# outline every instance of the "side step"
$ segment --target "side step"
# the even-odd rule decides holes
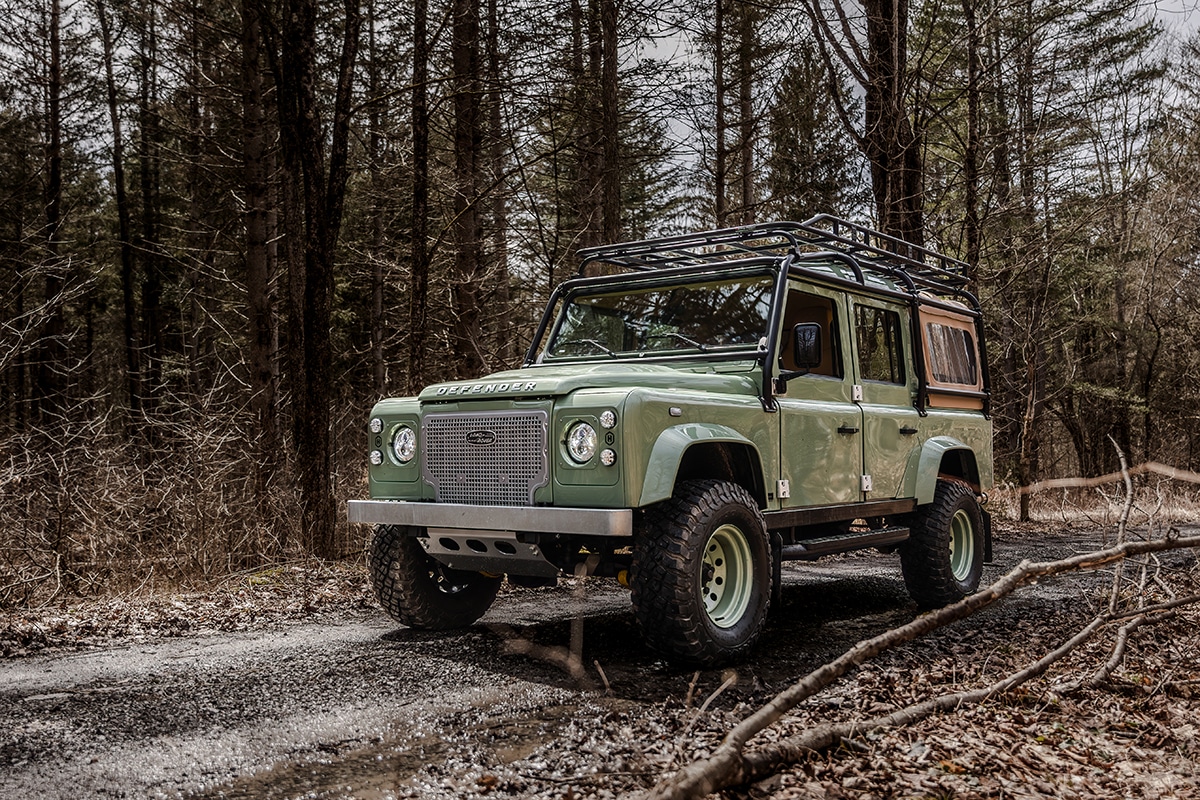
[[[814,560],[823,556],[873,547],[880,547],[899,543],[909,539],[910,528],[901,526],[893,526],[862,532],[852,532],[847,534],[809,539],[793,544],[783,546],[781,552],[781,560]]]

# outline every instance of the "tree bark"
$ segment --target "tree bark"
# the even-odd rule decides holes
[[[428,237],[428,208],[429,186],[428,157],[429,139],[428,80],[428,34],[427,30],[428,0],[414,0],[413,48],[413,90],[411,114],[413,157],[411,265],[409,308],[409,354],[407,375],[408,391],[415,394],[423,385],[428,333],[427,309],[430,256]]]
[[[124,144],[113,61],[114,46],[108,14],[103,0],[96,0],[97,19],[100,27],[108,106],[113,142],[112,153],[114,194],[117,208],[124,347],[126,367],[126,380],[131,431],[141,411],[140,349],[136,315],[135,290],[136,277],[131,225],[131,215],[124,170]]]
[[[384,218],[383,197],[385,190],[382,168],[382,126],[386,100],[381,95],[379,64],[380,57],[376,40],[376,3],[372,0],[367,6],[368,44],[368,74],[369,110],[368,114],[367,157],[371,191],[371,248],[370,252],[371,274],[370,330],[372,387],[375,398],[384,396],[386,385],[386,364],[383,351],[384,333]]]
[[[316,62],[318,0],[287,0],[283,11],[276,85],[282,127],[291,132],[282,139],[285,150],[292,149],[289,161],[300,168],[304,231],[303,264],[292,263],[289,268],[303,273],[303,291],[299,310],[304,332],[300,353],[303,382],[293,389],[297,397],[296,444],[301,502],[301,522],[306,545],[317,557],[336,558],[336,511],[332,482],[331,406],[332,402],[332,347],[330,338],[335,267],[335,250],[341,226],[348,173],[348,147],[352,106],[352,83],[362,19],[356,0],[343,0],[344,24],[330,130],[323,128],[317,85]]]
[[[727,127],[726,111],[725,40],[725,4],[732,0],[716,0],[714,27],[714,74],[715,96],[714,167],[714,201],[716,224],[718,228],[726,227],[728,220],[728,214],[726,190],[728,167],[728,154],[726,145]]]
[[[599,0],[602,46],[603,52],[601,82],[601,136],[602,140],[600,178],[602,186],[602,238],[604,242],[615,242],[621,239],[621,172],[619,158],[620,105],[618,79],[618,17],[617,0]]]
[[[741,201],[740,222],[745,225],[754,222],[756,201],[755,196],[754,173],[755,122],[753,104],[754,52],[757,45],[755,27],[755,5],[745,0],[739,0],[738,76],[739,80],[738,98],[739,106],[739,148]]]
[[[841,4],[834,3],[838,34],[821,8],[820,0],[811,0],[806,6],[827,62],[832,62],[830,50],[864,88],[865,123],[861,135],[851,129],[869,163],[878,226],[881,231],[917,245],[924,245],[922,166],[920,138],[909,116],[907,101],[907,50],[908,0],[864,0],[862,5],[866,20],[866,47],[857,41],[853,32],[855,23],[848,18]],[[847,124],[853,116],[839,98],[834,97],[839,104],[839,115]]]
[[[509,312],[511,302],[509,281],[507,224],[508,226],[508,196],[502,185],[507,163],[506,138],[503,128],[502,102],[505,77],[501,59],[499,10],[497,0],[487,0],[488,32],[487,36],[488,122],[490,143],[491,179],[495,188],[491,203],[492,245],[490,260],[493,266],[495,291],[493,310],[495,344],[493,348],[500,366],[512,367],[515,356],[514,339],[508,327]]]
[[[270,243],[269,155],[261,53],[263,42],[262,20],[256,0],[241,0],[242,39],[243,177],[245,189],[245,275],[247,298],[248,377],[255,424],[255,490],[260,499],[264,497],[276,469],[280,446],[276,408],[277,388],[275,371],[273,366],[275,338],[274,305],[271,288],[272,261]]]
[[[65,404],[63,375],[61,371],[66,362],[65,319],[62,296],[65,286],[64,266],[61,262],[59,241],[62,222],[62,170],[63,166],[61,109],[63,90],[63,73],[61,39],[61,0],[51,0],[48,21],[49,55],[46,94],[47,109],[45,215],[45,273],[44,292],[47,314],[41,332],[41,343],[38,363],[36,369],[34,398],[37,417],[44,423],[56,421]]]
[[[486,359],[480,338],[480,287],[482,251],[479,208],[479,174],[482,146],[480,66],[480,11],[479,0],[453,0],[452,58],[454,74],[454,195],[451,234],[454,245],[454,272],[452,287],[454,313],[455,361],[459,378],[475,378],[484,371]]]
[[[966,261],[971,282],[976,283],[980,256],[981,238],[978,195],[980,182],[979,155],[981,45],[976,12],[976,0],[962,0],[966,29],[968,83],[967,88],[967,135],[964,156],[964,228],[966,243]]]

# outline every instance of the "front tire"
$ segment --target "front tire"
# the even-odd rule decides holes
[[[939,480],[933,503],[920,509],[910,520],[910,538],[900,546],[901,563],[906,586],[911,596],[922,608],[936,608],[956,602],[977,590],[982,576],[984,552],[984,525],[981,511],[974,492],[970,487],[956,481]]]
[[[631,574],[632,601],[636,620],[644,638],[652,648],[675,660],[694,665],[709,666],[739,659],[753,646],[765,627],[771,593],[770,547],[761,510],[747,491],[737,484],[712,480],[681,481],[672,498],[645,510],[635,546]]]
[[[384,525],[377,527],[369,553],[369,565],[372,584],[378,600],[387,613],[400,622],[413,628],[428,630],[443,630],[467,626],[479,619],[493,603],[503,578],[480,573],[454,570],[431,558],[423,549],[409,527]]]

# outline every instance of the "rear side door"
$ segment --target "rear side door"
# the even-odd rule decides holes
[[[860,388],[863,419],[863,477],[864,499],[871,500],[896,498],[900,492],[910,455],[922,442],[921,418],[915,407],[917,379],[911,357],[912,352],[910,311],[907,305],[873,297],[856,297],[851,300],[856,379]]]

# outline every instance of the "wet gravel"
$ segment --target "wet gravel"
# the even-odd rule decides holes
[[[568,581],[554,589],[506,591],[482,621],[466,631],[432,634],[403,629],[380,612],[356,608],[327,612],[320,618],[239,632],[132,641],[91,651],[8,658],[0,666],[0,797],[78,798],[83,797],[461,797],[465,796],[612,797],[653,782],[658,769],[680,756],[678,733],[699,718],[695,709],[731,677],[735,678],[703,715],[714,730],[854,643],[909,620],[917,613],[904,590],[895,555],[871,554],[786,566],[783,600],[754,659],[736,670],[693,673],[666,664],[640,644],[625,591],[609,581]],[[923,646],[938,652],[982,627],[1016,626],[1031,618],[1051,618],[1064,625],[1091,612],[1081,599],[1104,583],[1101,575],[1044,583]],[[1045,561],[1096,547],[1099,535],[1026,533],[997,537],[996,560],[983,577],[988,582],[1026,556]],[[580,672],[564,664],[573,642],[581,643]]]

